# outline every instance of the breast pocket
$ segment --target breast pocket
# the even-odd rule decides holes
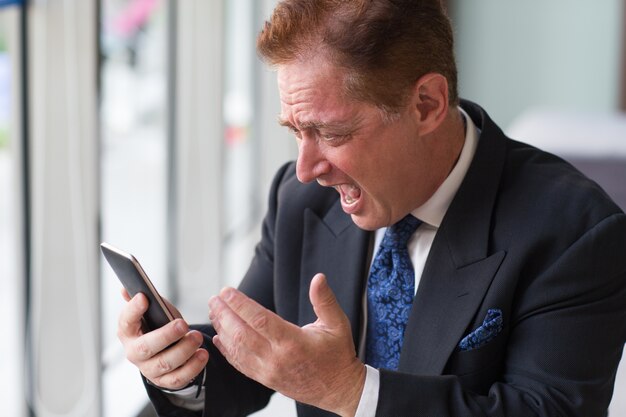
[[[444,374],[458,376],[464,388],[477,393],[487,393],[491,385],[497,381],[501,380],[501,377],[505,355],[506,348],[507,332],[502,332],[487,344],[479,348],[466,351],[456,350],[451,356],[444,370]]]

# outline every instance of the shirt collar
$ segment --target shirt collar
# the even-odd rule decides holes
[[[466,174],[475,153],[480,132],[472,120],[462,108],[458,107],[459,110],[466,123],[465,141],[458,160],[454,167],[448,176],[431,197],[422,205],[411,212],[413,216],[434,227],[439,228],[444,217]]]

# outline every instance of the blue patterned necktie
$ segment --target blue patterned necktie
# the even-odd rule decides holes
[[[401,220],[387,229],[373,262],[370,272],[367,295],[368,307],[368,319],[366,345],[366,363],[376,368],[397,369],[405,330],[415,291],[415,280],[413,268],[408,251],[407,242],[422,222],[409,214]]]

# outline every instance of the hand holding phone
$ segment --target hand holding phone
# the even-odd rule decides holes
[[[130,300],[129,304],[134,303],[134,308],[124,307],[120,316],[118,331],[118,336],[124,347],[127,359],[134,364],[151,384],[164,389],[176,390],[187,386],[190,380],[197,381],[199,391],[208,359],[208,352],[202,346],[204,339],[202,334],[195,330],[190,330],[184,319],[168,325],[172,321],[181,318],[179,313],[161,297],[143,269],[134,256],[106,243],[101,243],[101,250],[131,298],[140,292],[144,294],[148,301],[147,311],[140,300]],[[139,320],[143,311],[142,332],[138,332]],[[145,334],[155,329],[154,333]]]

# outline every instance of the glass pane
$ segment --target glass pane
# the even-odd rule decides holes
[[[106,0],[102,2],[101,66],[102,88],[101,122],[102,130],[101,167],[101,190],[102,238],[113,245],[134,254],[143,266],[152,281],[163,295],[167,296],[166,264],[167,150],[167,2],[163,0]],[[121,346],[116,336],[117,318],[123,303],[120,294],[121,286],[107,264],[103,264],[102,287],[104,381],[104,416],[134,416],[146,397],[137,372],[124,358]]]
[[[11,124],[16,120],[15,97],[19,87],[18,75],[16,71],[19,57],[14,54],[19,30],[19,16],[18,9],[14,7],[0,8],[0,317],[8,317],[12,319],[3,321],[3,341],[0,345],[0,367],[2,374],[0,381],[0,401],[3,405],[3,414],[14,416],[21,416],[23,395],[21,389],[22,371],[22,359],[20,342],[23,338],[22,318],[23,306],[23,284],[19,261],[20,257],[19,246],[22,220],[17,213],[21,196],[18,186],[19,155],[17,151],[18,144],[15,135],[18,127]]]
[[[253,129],[253,109],[255,92],[253,88],[254,72],[256,64],[254,22],[255,2],[251,0],[232,0],[225,3],[226,22],[225,27],[225,83],[223,107],[224,113],[225,137],[223,171],[224,191],[223,206],[224,220],[224,262],[225,276],[230,280],[229,284],[236,285],[247,269],[247,260],[251,258],[251,251],[249,235],[260,219],[258,196],[258,142]]]

